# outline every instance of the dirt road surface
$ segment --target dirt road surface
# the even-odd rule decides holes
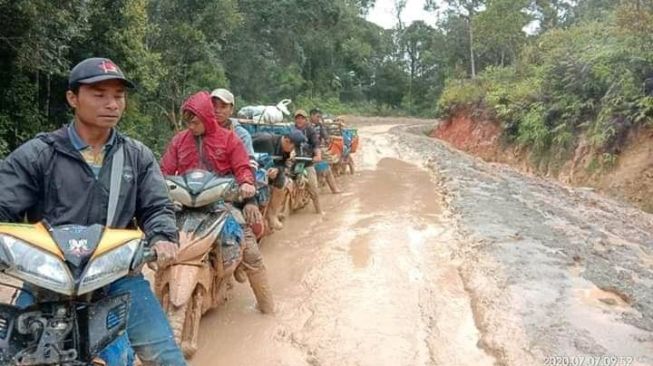
[[[191,365],[653,365],[653,220],[650,215],[582,189],[574,189],[520,174],[505,166],[491,165],[461,153],[421,134],[426,126],[392,126],[394,120],[359,120],[363,149],[357,154],[358,174],[340,179],[346,193],[339,195],[323,194],[326,215],[318,216],[307,210],[291,216],[284,230],[266,239],[262,247],[278,306],[275,316],[262,316],[255,311],[253,297],[247,287],[237,284],[228,305],[208,314],[202,323],[200,348]]]
[[[268,317],[257,313],[249,286],[236,283],[230,302],[205,316],[201,326],[200,349],[190,364],[194,366],[223,365],[350,365],[355,366],[478,365],[653,365],[653,217],[625,204],[606,199],[586,189],[573,189],[538,178],[524,176],[505,166],[489,164],[459,152],[423,135],[429,124],[389,119],[359,120],[362,150],[356,154],[358,173],[340,179],[345,194],[323,194],[325,215],[315,215],[309,208],[288,218],[285,229],[266,239],[262,249],[277,303],[277,314]]]

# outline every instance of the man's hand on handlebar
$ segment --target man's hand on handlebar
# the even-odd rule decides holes
[[[269,168],[267,172],[269,178],[272,179],[276,179],[277,175],[278,177],[279,169],[277,168]]]
[[[256,193],[256,188],[251,184],[247,183],[243,183],[240,187],[240,192],[241,196],[245,199],[253,197]]]
[[[163,240],[161,241],[157,241],[153,246],[154,251],[156,252],[157,258],[156,264],[159,268],[163,268],[173,263],[177,256],[178,249],[178,245],[172,242]]]

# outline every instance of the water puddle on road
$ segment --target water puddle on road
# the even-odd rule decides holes
[[[651,347],[651,341],[649,333],[623,321],[624,317],[640,318],[642,315],[630,305],[624,296],[611,290],[600,289],[591,282],[579,276],[572,277],[573,286],[571,290],[570,302],[566,316],[567,320],[576,328],[581,329],[592,335],[594,341],[599,343],[599,346],[606,350],[605,354],[632,358],[632,362],[627,364],[634,366],[643,365],[649,365],[653,354]]]
[[[361,129],[363,151],[358,159],[365,160],[356,176],[339,179],[346,193],[340,195],[322,194],[326,215],[317,217],[310,208],[289,217],[284,230],[265,240],[262,249],[277,304],[277,313],[273,316],[262,316],[254,310],[253,296],[246,285],[236,284],[232,299],[223,307],[208,314],[202,321],[200,348],[191,365],[235,364],[243,365],[490,365],[494,360],[477,347],[479,336],[465,291],[452,255],[454,246],[449,228],[441,220],[440,200],[430,174],[414,165],[392,158],[393,152],[385,150],[386,143],[380,134],[383,130],[376,126],[370,135]],[[367,152],[378,158],[372,167]]]

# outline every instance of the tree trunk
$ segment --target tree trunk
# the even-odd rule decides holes
[[[51,88],[51,73],[47,72],[46,83],[46,96],[44,109],[46,117],[46,119],[48,122],[50,117],[49,112],[50,108]]]
[[[471,75],[472,79],[476,79],[476,73],[475,56],[473,43],[474,41],[473,35],[472,18],[472,14],[470,11],[469,20],[468,18],[469,30],[469,39],[470,47],[471,69]]]

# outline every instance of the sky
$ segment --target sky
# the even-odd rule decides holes
[[[375,0],[375,6],[369,12],[366,19],[386,29],[392,29],[396,24],[396,18],[394,14],[394,6],[395,0]],[[428,12],[423,9],[425,0],[407,0],[407,5],[403,12],[402,17],[405,26],[409,25],[416,20],[422,20],[427,24],[432,26],[435,25],[437,14],[436,12]],[[523,29],[525,33],[532,34],[537,30],[538,25],[536,21],[532,22]],[[437,2],[442,5],[443,1],[439,0]]]
[[[374,8],[370,10],[366,20],[368,20],[375,23],[384,28],[388,29],[393,28],[396,24],[396,18],[394,14],[394,4],[395,0],[376,0]],[[427,12],[423,10],[425,0],[407,0],[407,4],[402,15],[402,20],[406,26],[407,26],[416,20],[424,20],[427,24],[432,25],[435,23],[436,18],[436,14]]]

